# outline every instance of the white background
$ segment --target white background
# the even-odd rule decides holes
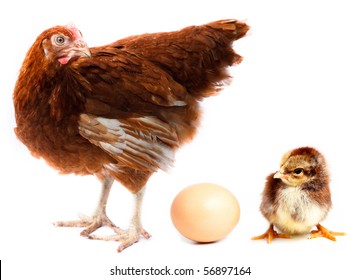
[[[252,274],[244,279],[297,279],[321,277],[344,277],[358,274],[359,189],[360,151],[359,121],[360,117],[359,53],[360,19],[357,1],[241,1],[237,0],[177,1],[27,1],[13,0],[0,3],[1,44],[0,91],[0,158],[1,162],[0,203],[0,255],[4,279],[163,279],[158,277],[110,276],[110,269],[115,267],[156,268],[192,268],[200,271],[206,266],[224,266],[251,267]],[[246,21],[252,28],[248,36],[234,44],[236,51],[244,57],[244,61],[231,71],[234,78],[232,84],[217,96],[203,102],[204,111],[203,122],[196,139],[178,152],[175,168],[168,174],[159,171],[149,180],[143,208],[143,227],[152,234],[152,238],[138,243],[121,253],[116,253],[117,244],[113,242],[91,241],[79,236],[80,229],[54,228],[51,223],[58,220],[75,219],[78,213],[91,214],[97,201],[100,185],[94,177],[60,176],[43,161],[33,158],[13,134],[14,123],[12,93],[18,72],[27,50],[42,31],[54,25],[73,23],[81,30],[89,46],[106,44],[126,36],[148,32],[177,30],[189,25],[202,24],[224,18],[235,18]],[[332,230],[347,232],[347,236],[338,238],[337,242],[321,239],[309,240],[304,236],[289,240],[275,240],[270,246],[264,241],[250,241],[252,236],[263,233],[269,225],[258,210],[265,177],[277,169],[282,153],[303,145],[315,146],[327,159],[332,176],[333,209],[322,225]],[[241,208],[241,217],[238,225],[228,237],[216,244],[196,245],[180,237],[170,221],[170,207],[174,196],[187,185],[205,181],[217,183],[229,189],[238,198]],[[116,183],[112,191],[108,206],[108,215],[119,225],[126,228],[132,207],[132,198],[125,188]],[[166,279],[201,279],[201,272],[195,277],[166,277]],[[242,276],[218,276],[219,279],[236,279]]]

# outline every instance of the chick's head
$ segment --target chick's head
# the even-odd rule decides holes
[[[319,180],[323,182],[328,181],[328,174],[325,159],[320,152],[313,148],[309,147],[302,147],[286,153],[282,158],[279,171],[275,173],[274,177],[282,180],[286,185],[294,187],[300,186]]]

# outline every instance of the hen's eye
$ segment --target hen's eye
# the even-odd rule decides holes
[[[293,170],[293,173],[297,175],[301,174],[303,171],[303,169],[301,168],[297,168]]]
[[[64,45],[64,44],[66,40],[64,36],[62,35],[60,35],[55,38],[55,43],[59,46]]]

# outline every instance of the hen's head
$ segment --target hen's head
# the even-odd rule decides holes
[[[19,72],[19,76],[15,86],[13,96],[16,112],[27,112],[33,110],[34,107],[39,106],[39,101],[43,102],[47,106],[52,105],[52,107],[58,109],[59,105],[65,99],[59,97],[60,91],[60,85],[59,81],[63,76],[61,70],[64,65],[68,64],[71,59],[81,57],[91,57],[90,51],[83,39],[80,31],[73,26],[56,26],[42,32],[37,38],[27,53],[21,68]],[[58,78],[54,77],[60,73]],[[45,92],[47,94],[40,94]]]
[[[297,149],[296,149],[289,152],[284,155],[281,162],[279,171],[275,173],[274,177],[282,180],[286,185],[295,187],[299,186],[317,184],[321,183],[322,184],[328,182],[328,174],[325,159],[322,154],[315,149],[310,147],[302,147]]]
[[[30,53],[36,53],[41,54],[46,62],[51,63],[56,61],[62,64],[67,64],[70,59],[74,57],[79,57],[84,56],[89,57],[91,56],[90,51],[87,45],[83,39],[81,32],[75,27],[71,25],[67,26],[56,26],[52,28],[46,30],[39,35],[35,42],[30,50]]]

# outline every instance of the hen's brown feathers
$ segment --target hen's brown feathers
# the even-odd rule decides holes
[[[110,45],[119,48],[123,48],[132,52],[141,57],[145,58],[170,73],[174,80],[184,86],[190,94],[198,98],[206,97],[218,91],[223,82],[229,77],[226,71],[226,67],[241,62],[241,56],[235,53],[231,46],[232,42],[244,36],[250,27],[245,24],[235,20],[223,20],[200,26],[191,26],[176,32],[150,34],[134,36],[117,41]]]
[[[127,107],[131,110],[132,103],[136,100],[139,99],[146,103],[168,107],[175,106],[182,106],[186,104],[185,102],[187,94],[186,89],[180,84],[175,82],[169,74],[161,69],[154,67],[154,65],[143,59],[123,50],[115,52],[114,48],[107,47],[99,50],[99,48],[92,49],[92,59],[80,58],[74,62],[73,68],[80,74],[85,77],[87,82],[92,85],[91,91],[88,91],[87,96],[93,97],[118,107]],[[134,100],[128,100],[132,97]]]
[[[241,57],[232,50],[232,42],[247,34],[248,26],[235,20],[224,20],[205,25],[189,27],[176,32],[148,34],[126,38],[109,45],[90,49],[91,57],[85,47],[79,32],[73,27],[55,27],[45,31],[39,36],[29,51],[22,66],[13,96],[17,123],[16,134],[34,155],[44,158],[49,164],[65,173],[90,174],[98,174],[108,172],[133,192],[142,187],[150,175],[159,168],[165,169],[172,164],[174,150],[194,136],[199,120],[198,100],[219,90],[221,85],[229,78],[226,68],[241,61]],[[80,44],[83,49],[76,49]]]

